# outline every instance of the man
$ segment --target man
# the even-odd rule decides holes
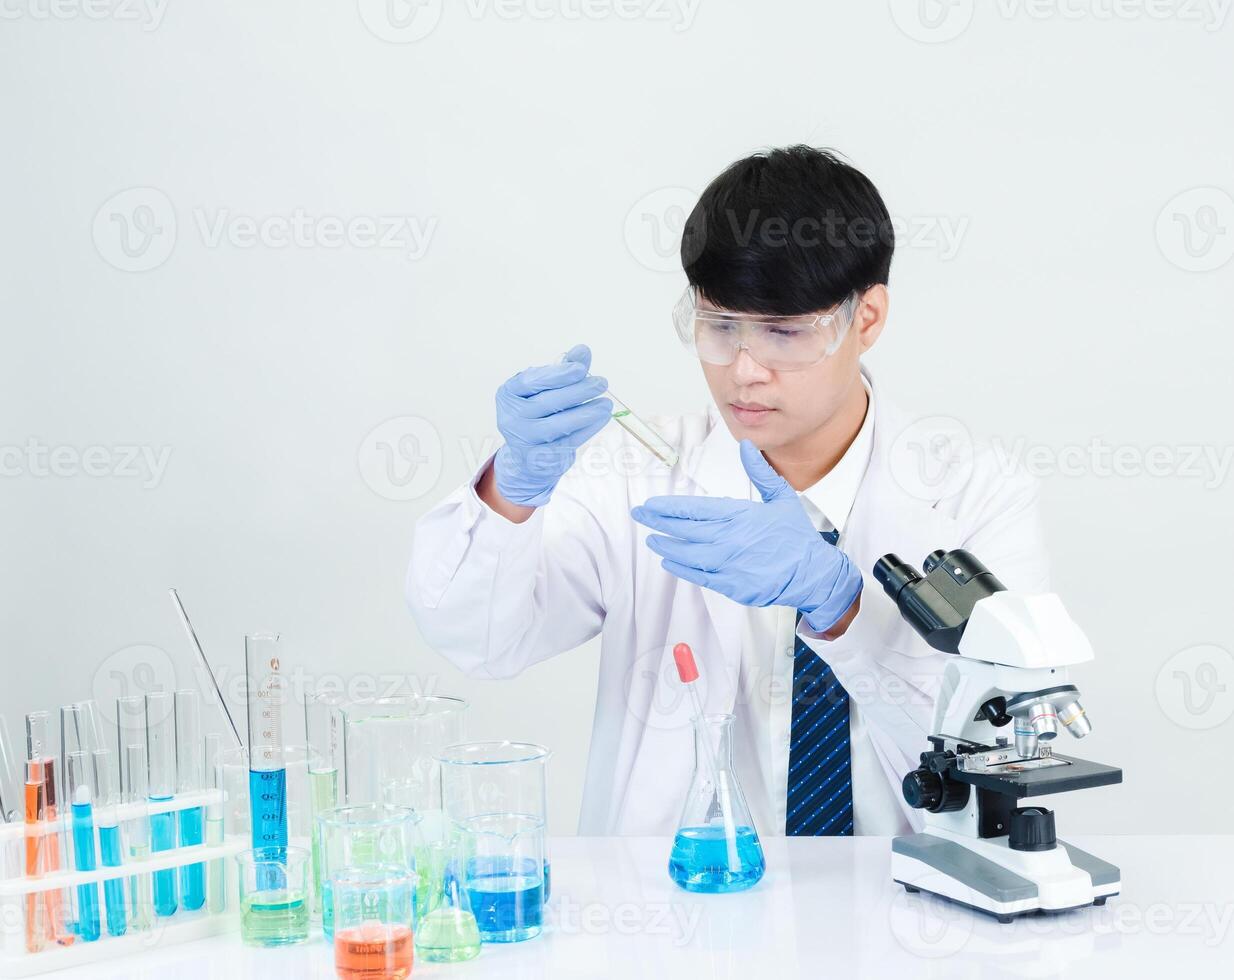
[[[1035,485],[1022,474],[1001,472],[990,452],[896,409],[860,364],[886,324],[893,235],[887,208],[869,179],[831,153],[800,146],[753,155],[730,166],[706,189],[686,224],[681,253],[690,287],[673,314],[682,341],[698,358],[715,403],[707,413],[657,421],[656,426],[682,457],[671,469],[643,453],[632,473],[628,463],[637,443],[615,425],[604,379],[590,374],[590,351],[578,346],[557,364],[526,369],[506,382],[497,393],[497,421],[506,443],[473,479],[418,524],[407,584],[409,604],[428,642],[473,676],[506,677],[602,634],[600,679],[579,832],[586,834],[672,834],[693,761],[689,711],[673,666],[673,644],[688,641],[698,654],[708,713],[734,713],[734,762],[760,834],[900,834],[919,821],[900,795],[900,781],[927,745],[932,707],[946,656],[930,649],[907,626],[870,575],[876,559],[893,550],[916,565],[933,549],[969,548],[1011,589],[1047,591],[1046,564],[1038,527]]]

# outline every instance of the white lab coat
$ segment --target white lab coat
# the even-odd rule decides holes
[[[682,460],[671,473],[613,424],[586,445],[548,503],[523,524],[513,524],[488,509],[474,493],[475,477],[420,519],[407,579],[407,600],[426,641],[469,675],[503,679],[602,634],[599,686],[579,829],[585,835],[667,835],[673,833],[694,759],[688,706],[671,657],[674,643],[689,642],[699,658],[707,712],[730,712],[737,697],[744,607],[715,592],[688,584],[664,571],[628,510],[655,494],[699,492],[748,499],[750,488],[731,433],[713,408],[704,413],[654,421],[658,429],[681,450]],[[870,573],[877,559],[891,551],[918,568],[932,550],[967,547],[1012,590],[1047,591],[1047,566],[1038,520],[1036,482],[966,436],[953,420],[909,415],[894,407],[881,389],[875,396],[873,453],[840,543],[865,577],[860,612],[844,636],[832,642],[807,638],[864,711],[886,777],[896,789],[927,746],[932,709],[946,655],[932,651],[908,625]],[[911,825],[920,826],[920,813],[901,804]]]

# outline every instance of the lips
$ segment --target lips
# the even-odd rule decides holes
[[[744,424],[757,424],[767,419],[776,410],[759,403],[730,403],[730,407],[736,419]]]

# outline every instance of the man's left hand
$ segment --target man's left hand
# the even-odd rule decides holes
[[[770,466],[752,442],[744,439],[739,447],[743,466],[762,497],[762,502],[691,496],[656,496],[631,510],[633,519],[659,533],[648,536],[647,545],[661,557],[664,569],[688,582],[711,589],[747,606],[783,605],[801,610],[811,631],[825,633],[848,612],[861,591],[862,577],[847,555],[823,539],[811,523],[794,489]]]

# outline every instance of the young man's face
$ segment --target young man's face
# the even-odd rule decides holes
[[[886,288],[878,285],[863,294],[844,339],[835,352],[812,365],[793,371],[771,370],[761,366],[747,350],[739,350],[732,363],[724,366],[701,362],[704,374],[717,407],[736,440],[748,438],[763,452],[791,446],[809,438],[828,423],[853,397],[854,385],[860,387],[859,356],[874,343],[886,315]]]

